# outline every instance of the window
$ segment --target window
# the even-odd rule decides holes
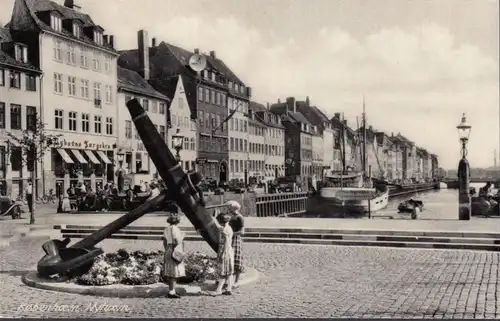
[[[62,74],[54,73],[54,92],[62,94],[63,92]]]
[[[61,50],[62,43],[60,40],[54,39],[53,44],[53,59],[57,61],[62,61],[62,48]]]
[[[21,83],[20,74],[19,72],[10,71],[10,86],[11,88],[15,88],[19,89],[21,87]]]
[[[76,96],[76,78],[72,76],[68,76],[68,95],[71,96]]]
[[[222,93],[221,95],[222,105],[224,107],[226,107],[226,94]]]
[[[183,109],[184,105],[184,99],[182,98],[178,98],[178,105],[179,109]]]
[[[16,60],[21,62],[26,63],[28,62],[28,51],[26,46],[19,44],[15,44],[15,58]]]
[[[100,108],[101,106],[101,84],[97,82],[95,83],[94,84],[94,103],[95,107]]]
[[[73,34],[76,38],[80,38],[81,34],[81,28],[80,24],[76,23],[73,23]]]
[[[55,128],[58,129],[63,129],[63,110],[55,110]]]
[[[113,97],[112,86],[108,85],[104,86],[106,87],[106,103],[112,103],[113,99]]]
[[[159,113],[161,114],[165,114],[166,110],[165,105],[165,103],[161,102],[159,104]]]
[[[14,130],[18,130],[22,129],[21,122],[21,106],[16,104],[11,104],[10,112],[11,122],[11,129]]]
[[[35,88],[37,87],[36,82],[36,76],[27,74],[26,77],[26,90],[29,91],[34,91],[38,90]]]
[[[69,112],[68,115],[68,129],[71,131],[77,131],[77,113],[75,112]]]
[[[0,86],[5,86],[5,70],[0,68]]]
[[[167,139],[166,134],[166,129],[164,125],[160,125],[159,128],[159,133],[161,137],[165,140]]]
[[[76,64],[76,62],[75,47],[72,45],[68,45],[67,48],[67,63],[72,65]]]
[[[106,117],[106,134],[108,135],[112,135],[113,133],[113,119],[110,117]]]
[[[87,51],[86,49],[82,47],[80,53],[80,63],[81,67],[86,68],[88,68],[88,60]]]
[[[194,150],[192,151],[196,150],[196,141],[194,137],[191,137],[190,142],[190,146],[191,150]]]
[[[61,32],[62,30],[62,21],[61,17],[58,16],[54,14],[53,13],[50,17],[50,24],[51,28],[57,31]]]
[[[81,82],[81,97],[84,98],[88,99],[89,97],[89,81],[87,80],[82,79]]]
[[[203,87],[198,87],[198,99],[199,101],[203,101],[204,98],[204,94]]]
[[[132,139],[132,122],[130,120],[126,120],[125,123],[125,138],[130,139]]]
[[[110,73],[111,71],[111,58],[107,56],[105,58],[104,64],[105,72]]]
[[[98,45],[102,45],[103,43],[103,36],[102,32],[98,31],[94,31],[94,42],[98,44]]]
[[[143,107],[145,111],[149,111],[149,101],[147,99],[143,99],[142,102]]]
[[[156,101],[152,101],[152,113],[158,113],[158,103]]]
[[[22,149],[19,147],[16,146],[11,149],[11,163],[12,167],[11,170],[14,171],[21,171],[22,169]]]
[[[36,129],[36,118],[37,116],[36,107],[32,106],[27,106],[26,109],[26,126],[27,130],[35,131]]]
[[[0,103],[0,128],[5,129],[5,103],[1,102]]]
[[[102,120],[101,116],[94,116],[94,131],[96,134],[100,134],[102,131]]]
[[[210,93],[209,89],[205,88],[204,91],[205,89],[205,102],[208,102],[206,103],[210,102]]]
[[[92,62],[93,60],[93,70],[98,71],[100,71],[100,58],[98,53],[96,52],[94,52]]]
[[[221,95],[218,91],[216,94],[216,103],[217,105],[221,105]]]
[[[90,130],[90,118],[89,114],[82,114],[81,127],[81,131],[84,132],[89,132]]]
[[[211,100],[211,104],[214,104],[215,106],[216,102],[216,93],[215,91],[211,91],[211,96],[210,94],[211,98],[210,96]]]

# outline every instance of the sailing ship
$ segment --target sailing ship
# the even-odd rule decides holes
[[[366,121],[365,102],[363,98],[363,107],[362,128],[363,134],[361,155],[362,165],[362,171],[358,172],[354,171],[349,171],[346,164],[345,145],[345,124],[342,120],[341,133],[342,173],[333,173],[324,177],[323,185],[320,191],[320,197],[325,210],[332,211],[336,211],[340,210],[347,214],[359,214],[364,215],[384,209],[388,205],[389,195],[389,187],[385,184],[374,184],[371,175],[371,167],[367,172],[366,143]]]

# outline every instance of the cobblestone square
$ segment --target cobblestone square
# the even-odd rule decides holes
[[[499,318],[498,300],[499,254],[486,252],[394,249],[376,248],[266,244],[244,244],[248,264],[258,269],[262,275],[258,282],[242,287],[233,297],[190,296],[177,300],[169,300],[165,298],[129,299],[100,298],[47,291],[30,288],[22,284],[20,276],[27,271],[34,270],[37,260],[42,256],[41,241],[32,240],[19,242],[1,250],[0,293],[3,299],[0,309],[0,316],[7,317],[248,317],[331,317],[412,318],[421,317],[444,318]],[[162,247],[159,242],[141,241],[106,240],[101,244],[105,251],[112,251],[120,248],[135,249],[153,249]],[[202,242],[191,242],[186,244],[189,250],[200,250],[210,253],[210,249]]]

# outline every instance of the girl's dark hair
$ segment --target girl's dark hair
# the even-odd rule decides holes
[[[177,215],[173,215],[167,218],[167,223],[168,223],[172,225],[176,225],[180,223],[180,217]]]

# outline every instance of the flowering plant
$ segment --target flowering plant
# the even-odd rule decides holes
[[[72,282],[83,285],[91,285],[98,286],[115,284],[138,285],[146,285],[164,281],[162,276],[164,251],[139,251],[129,252],[121,248],[118,252],[107,253],[96,258],[92,267],[87,273],[72,280]],[[183,283],[200,282],[217,279],[216,264],[216,259],[200,252],[194,252],[187,255],[184,262],[186,271],[186,276],[178,281]]]

